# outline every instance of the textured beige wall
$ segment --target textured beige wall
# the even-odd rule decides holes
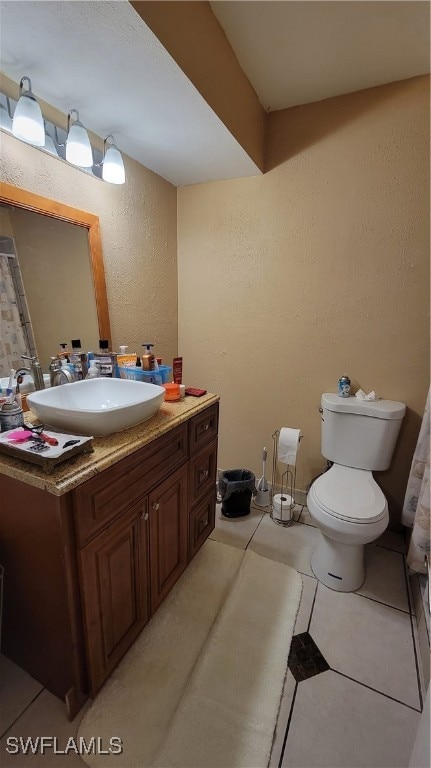
[[[179,351],[184,357],[185,383],[206,388],[221,395],[219,467],[248,467],[260,475],[262,446],[271,447],[271,432],[283,425],[302,428],[304,437],[298,461],[298,489],[302,489],[325,465],[320,453],[320,418],[318,410],[321,391],[336,391],[337,378],[347,371],[356,386],[375,391],[382,397],[404,401],[409,408],[390,470],[377,476],[391,504],[392,524],[396,526],[429,382],[429,84],[427,78],[417,78],[269,115],[268,172],[264,176],[190,186],[178,190]]]
[[[0,158],[0,178],[5,182],[97,215],[100,222],[113,345],[116,350],[119,344],[129,344],[129,351],[136,351],[144,341],[155,342],[157,355],[170,365],[177,350],[177,271],[176,248],[176,187],[126,156],[124,157],[127,181],[123,186],[110,185],[2,132]],[[49,119],[65,120],[52,107],[49,112],[42,106]]]

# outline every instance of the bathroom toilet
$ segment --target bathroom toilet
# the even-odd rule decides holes
[[[311,566],[314,574],[323,584],[337,591],[349,592],[358,589],[365,580],[364,545],[378,538],[388,526],[389,518],[386,498],[374,478],[372,472],[384,470],[389,467],[398,434],[405,411],[405,404],[388,400],[364,401],[354,397],[342,398],[332,393],[322,394],[320,411],[322,418],[322,455],[332,463],[332,467],[313,482],[307,496],[307,505],[311,516],[319,530],[319,538],[311,559]]]

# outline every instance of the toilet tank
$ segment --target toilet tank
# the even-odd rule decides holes
[[[390,464],[397,437],[406,408],[404,403],[388,400],[364,401],[354,397],[342,398],[332,393],[324,393],[321,398],[322,416],[322,434],[321,451],[323,456],[334,463],[355,468],[376,471],[387,469]]]

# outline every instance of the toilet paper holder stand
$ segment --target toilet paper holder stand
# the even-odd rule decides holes
[[[270,499],[270,515],[273,521],[277,524],[286,527],[290,525],[293,521],[293,509],[295,505],[294,495],[294,491],[296,484],[296,466],[286,465],[286,469],[282,472],[280,489],[281,503],[278,505],[280,509],[275,509],[274,501],[276,484],[278,473],[278,449],[280,433],[280,428],[272,434],[273,445],[272,477]],[[302,435],[299,435],[299,443],[301,443]]]

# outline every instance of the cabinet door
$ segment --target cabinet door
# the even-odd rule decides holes
[[[192,559],[200,547],[204,542],[214,528],[215,522],[215,515],[216,497],[215,490],[211,490],[203,500],[195,506],[190,515],[189,532],[189,558]]]
[[[190,459],[189,466],[189,504],[191,508],[212,490],[216,493],[217,444],[217,440],[213,440],[208,446],[204,448],[195,456]]]
[[[147,501],[143,499],[128,510],[121,518],[106,529],[78,553],[91,695],[96,692],[124,654],[149,618],[148,580],[148,522]]]
[[[150,493],[149,500],[150,537],[151,609],[155,611],[175,583],[187,564],[188,538],[187,479],[187,466],[183,466]]]

